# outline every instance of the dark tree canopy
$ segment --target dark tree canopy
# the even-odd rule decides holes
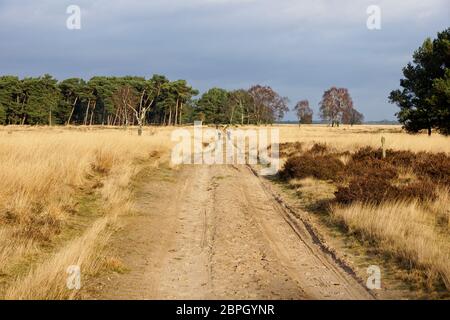
[[[20,79],[13,76],[0,76],[0,124],[9,124],[30,125],[41,124],[45,125],[62,124],[87,125],[99,124],[104,125],[130,125],[150,123],[165,124],[169,125],[180,124],[189,117],[184,114],[184,105],[189,104],[198,91],[189,86],[185,80],[170,81],[161,75],[155,75],[149,79],[131,76],[121,77],[110,77],[96,76],[87,81],[77,78],[66,79],[59,82],[48,74],[41,77]]]
[[[427,38],[421,47],[416,50],[413,55],[413,61],[407,64],[403,71],[404,78],[400,80],[400,85],[402,89],[392,91],[389,97],[390,102],[397,104],[400,110],[397,114],[398,120],[403,124],[405,129],[410,132],[415,133],[425,129],[431,134],[433,128],[444,134],[450,134],[450,40],[450,27],[442,32],[438,33],[437,38],[433,40]]]
[[[214,88],[204,93],[200,99],[196,102],[196,106],[194,114],[198,119],[208,123],[212,123],[217,124],[221,123],[234,124],[270,124],[283,118],[285,112],[289,110],[287,105],[288,99],[281,96],[268,86],[255,85],[248,90],[240,89],[232,91],[228,91],[220,88]]]
[[[202,96],[197,102],[197,106],[196,111],[204,115],[203,121],[207,123],[212,123],[217,124],[224,123],[228,123],[227,115],[226,112],[228,108],[229,100],[229,93],[225,89],[217,88],[213,88],[208,91],[202,95]]]
[[[0,124],[33,125],[53,125],[57,124],[84,125],[104,125],[119,126],[138,125],[140,129],[144,124],[179,125],[201,119],[207,124],[269,124],[281,119],[287,110],[288,99],[281,96],[268,86],[255,85],[248,90],[242,89],[230,91],[219,88],[212,88],[195,101],[194,97],[200,93],[183,80],[171,81],[161,75],[155,75],[149,79],[134,76],[116,77],[96,76],[87,81],[79,78],[70,78],[59,82],[50,75],[45,75],[41,77],[20,79],[13,76],[0,76]]]

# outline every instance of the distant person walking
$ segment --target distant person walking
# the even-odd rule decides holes
[[[231,140],[231,132],[228,128],[226,131],[228,141],[229,140]]]

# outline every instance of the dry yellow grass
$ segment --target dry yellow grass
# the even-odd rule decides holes
[[[334,198],[334,192],[336,191],[336,187],[332,183],[325,181],[320,180],[310,177],[306,178],[300,179],[292,179],[288,182],[291,187],[295,189],[297,193],[305,202],[309,203],[313,203],[318,201],[322,201],[331,200]]]
[[[116,215],[129,210],[130,181],[139,169],[139,164],[151,159],[155,162],[159,161],[159,155],[167,154],[170,146],[169,129],[145,130],[143,137],[138,137],[135,131],[111,130],[94,130],[35,128],[10,128],[0,131],[0,271],[5,279],[10,279],[2,290],[6,299],[29,299],[33,298],[46,299],[73,298],[74,293],[65,287],[66,267],[75,264],[80,265],[83,273],[91,273],[96,267],[97,247],[105,243],[108,235],[108,225],[114,222]],[[42,252],[42,244],[48,245],[59,232],[64,231],[64,226],[78,208],[77,203],[77,196],[86,192],[98,194],[99,212],[104,216],[97,219],[78,236],[55,248],[54,252]]]
[[[68,267],[73,265],[80,266],[83,280],[85,275],[94,272],[99,268],[99,258],[98,253],[107,242],[110,234],[107,228],[108,224],[114,222],[114,217],[106,217],[98,220],[81,236],[71,241],[64,247],[42,263],[35,266],[23,277],[17,279],[7,290],[5,295],[5,299],[23,300],[34,299],[71,299],[75,298],[78,292],[75,290],[69,290],[66,285],[68,275],[66,271]]]
[[[405,262],[411,270],[415,268],[425,271],[426,277],[419,277],[418,282],[428,279],[427,285],[432,289],[436,279],[441,279],[449,291],[450,289],[450,193],[448,189],[441,187],[437,191],[437,199],[424,203],[417,200],[386,202],[379,205],[358,203],[351,205],[333,205],[329,211],[333,221],[345,226],[351,233],[356,232],[359,238],[368,239],[381,251]],[[313,125],[302,125],[302,127],[294,126],[279,126],[281,143],[290,142],[301,142],[303,151],[309,150],[314,143],[325,143],[330,150],[353,152],[362,147],[369,146],[376,148],[381,147],[381,137],[386,137],[387,148],[397,150],[407,150],[415,152],[425,151],[432,153],[441,152],[450,153],[450,137],[435,134],[429,137],[425,134],[411,135],[404,133],[399,126],[342,126],[338,128]],[[302,180],[293,179],[289,182],[298,192],[301,201],[316,202],[320,199],[333,201],[334,197],[332,189],[327,182],[307,178]],[[398,167],[399,177],[392,183],[397,184],[403,184],[418,181],[412,169]],[[348,162],[350,156],[344,155],[339,158],[344,164]]]
[[[0,278],[0,298],[17,299],[60,299],[75,298],[77,293],[66,289],[66,268],[70,265],[80,265],[84,275],[94,274],[102,263],[99,253],[107,241],[117,215],[130,210],[130,180],[138,172],[141,163],[148,163],[149,158],[156,166],[161,156],[168,156],[171,144],[170,137],[173,128],[157,128],[147,129],[142,137],[138,137],[135,130],[87,128],[38,128],[9,127],[0,129]],[[373,206],[359,204],[348,207],[334,207],[332,213],[336,220],[376,241],[382,249],[415,265],[443,278],[448,288],[449,284],[449,266],[450,196],[448,190],[441,189],[437,200],[426,204],[415,202],[396,202]],[[331,128],[324,126],[277,126],[280,130],[280,142],[302,142],[306,150],[318,141],[340,151],[352,151],[365,146],[379,147],[382,135],[386,137],[388,149],[450,153],[450,138],[441,136],[407,135],[397,126],[362,126]],[[89,225],[57,245],[52,243],[71,221],[78,218],[81,209],[79,195],[95,193],[96,212],[100,214],[89,221]],[[333,185],[321,184],[311,178],[296,182],[301,196],[314,198],[320,192],[332,194]],[[410,172],[406,171],[401,174],[401,179],[415,179]],[[342,162],[348,161],[348,157],[343,155]]]
[[[364,238],[374,240],[381,250],[410,264],[426,271],[430,281],[439,276],[450,290],[450,237],[448,233],[449,229],[442,230],[435,214],[416,201],[399,201],[384,203],[378,206],[357,203],[350,206],[334,206],[331,211],[332,216],[335,220],[344,224],[351,232],[355,231],[361,234]],[[441,207],[449,204],[443,203],[439,198],[435,204],[430,204],[434,207]]]
[[[310,147],[315,143],[325,143],[330,146],[339,150],[346,151],[353,151],[361,147],[369,146],[376,148],[381,147],[381,138],[383,135],[386,139],[386,146],[388,149],[401,150],[439,152],[443,152],[450,153],[450,137],[435,134],[429,137],[425,134],[410,135],[403,132],[400,126],[382,126],[368,125],[344,126],[332,128],[325,125],[303,125],[300,127],[292,125],[281,125],[276,127],[280,129],[280,143],[290,142],[294,142],[298,141],[304,143],[306,148]]]

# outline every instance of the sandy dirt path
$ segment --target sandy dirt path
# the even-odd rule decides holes
[[[373,298],[362,285],[346,272],[316,245],[310,235],[301,223],[289,223],[287,214],[266,188],[260,178],[254,175],[247,166],[201,165],[181,167],[177,170],[167,170],[167,177],[146,182],[139,193],[136,201],[138,214],[127,217],[123,230],[116,234],[112,244],[118,257],[124,262],[128,271],[122,274],[115,274],[105,281],[102,289],[96,298],[103,299],[369,299]]]

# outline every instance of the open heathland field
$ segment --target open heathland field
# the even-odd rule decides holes
[[[375,126],[363,125],[332,127],[317,125],[278,125],[267,128],[279,130],[281,166],[278,176],[268,178],[258,177],[251,165],[172,165],[170,156],[174,143],[170,138],[175,127],[146,127],[139,137],[136,128],[80,127],[35,127],[19,126],[3,127],[0,133],[0,299],[206,298],[284,299],[311,298],[315,299],[430,298],[447,298],[450,286],[450,138],[438,135],[408,135],[398,126]],[[383,272],[382,290],[367,290],[364,271],[370,265],[378,265]],[[70,290],[66,283],[69,266],[80,266],[82,273],[82,290]],[[381,139],[385,141],[383,155]]]

